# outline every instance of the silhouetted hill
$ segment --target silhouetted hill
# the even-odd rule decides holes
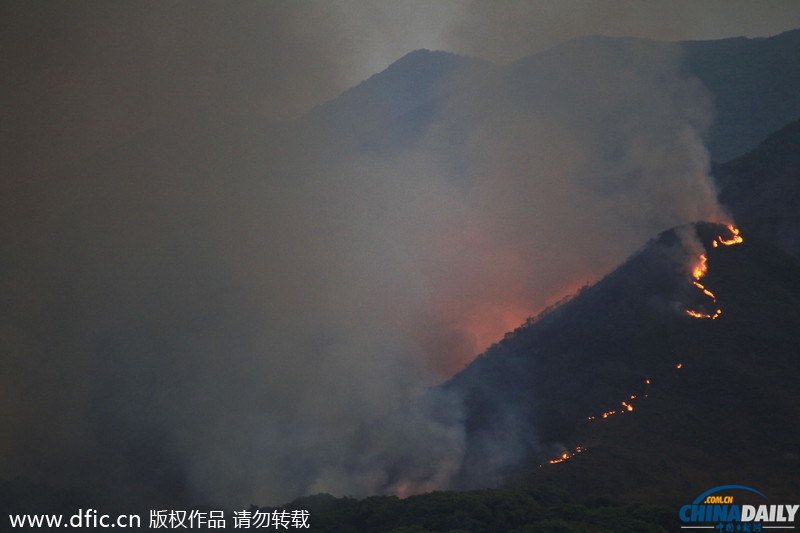
[[[800,120],[796,120],[767,137],[757,148],[747,154],[714,168],[713,172],[720,189],[720,201],[728,207],[739,225],[750,233],[775,244],[796,257],[800,257]]]
[[[300,126],[310,128],[325,136],[327,141],[341,142],[343,138],[362,144],[375,144],[381,147],[394,145],[415,137],[437,116],[440,104],[454,91],[455,83],[467,76],[478,78],[489,76],[497,68],[488,62],[447,52],[421,49],[405,55],[385,69],[345,92],[333,100],[315,108],[300,120]]]
[[[711,93],[714,118],[706,142],[713,161],[726,161],[753,149],[764,137],[800,115],[800,29],[768,38],[748,39],[744,37],[710,41],[689,41],[672,43],[630,38],[590,37],[577,38],[546,51],[514,62],[504,70],[511,84],[516,87],[520,98],[536,105],[536,98],[542,101],[556,100],[564,91],[578,95],[589,87],[597,87],[598,92],[609,91],[609,87],[629,81],[633,65],[677,62],[681,74],[699,79]],[[666,86],[672,81],[665,77],[662,83]]]
[[[692,238],[675,230],[667,231],[611,274],[541,319],[512,333],[445,386],[464,391],[470,408],[467,423],[472,460],[485,449],[482,443],[492,435],[504,435],[510,448],[525,447],[530,459],[526,470],[510,467],[507,472],[517,481],[555,483],[582,497],[605,497],[673,504],[725,481],[758,487],[766,493],[795,498],[800,490],[800,432],[796,423],[800,408],[800,392],[796,386],[800,371],[800,264],[770,244],[745,234],[742,245],[711,247],[718,234],[728,239],[725,227],[700,223],[696,229],[707,256],[708,273],[700,280],[717,298],[716,304],[692,285],[688,266],[697,263],[686,244]],[[716,320],[688,317],[686,308],[713,313],[716,306],[723,311]],[[579,446],[585,450],[560,464],[547,463],[558,456],[558,446],[569,455]],[[629,413],[621,402],[634,406]],[[464,469],[469,480],[469,458]],[[606,419],[601,413],[617,411]]]
[[[394,192],[357,199],[372,186],[369,169],[355,164],[365,150],[402,150],[430,132],[424,153],[452,180],[486,131],[467,127],[481,113],[501,131],[517,132],[522,107],[548,106],[550,94],[572,91],[573,102],[598,93],[597,88],[615,89],[635,86],[602,72],[592,73],[609,85],[570,82],[601,53],[611,57],[624,75],[626,63],[675,46],[638,40],[593,38],[576,41],[503,68],[441,52],[416,51],[293,125],[224,116],[189,116],[37,181],[14,184],[3,205],[3,350],[10,399],[3,414],[9,423],[8,464],[34,478],[106,487],[110,499],[194,503],[193,485],[213,490],[228,475],[223,492],[247,493],[238,481],[268,471],[298,493],[314,483],[321,468],[341,466],[335,449],[302,465],[304,450],[293,438],[312,436],[310,446],[329,447],[313,426],[287,427],[287,421],[303,420],[311,403],[324,414],[330,392],[340,392],[325,374],[348,373],[353,360],[364,366],[341,383],[371,382],[375,371],[395,379],[379,360],[384,343],[349,346],[352,330],[338,330],[310,311],[330,291],[323,313],[339,314],[359,276],[337,278],[352,256],[363,256],[355,266],[382,272],[395,256],[373,257],[374,246],[385,234],[369,232],[387,211],[381,201]],[[676,232],[667,232],[601,282],[504,339],[447,384],[411,407],[423,420],[409,416],[396,434],[375,422],[338,474],[368,477],[389,465],[374,484],[396,489],[411,464],[422,481],[468,488],[495,485],[507,479],[538,480],[549,475],[581,496],[606,493],[658,501],[697,493],[723,476],[785,494],[797,489],[797,438],[798,268],[795,261],[755,238],[761,235],[780,242],[783,234],[763,218],[787,201],[783,222],[795,212],[796,126],[763,149],[786,156],[766,181],[756,153],[729,168],[754,169],[727,180],[722,166],[723,194],[744,226],[745,243],[731,248],[709,248],[711,228],[700,226],[709,257],[708,287],[717,295],[723,315],[713,321],[687,317],[685,307],[713,315],[715,308],[692,283],[687,264],[695,259]],[[744,150],[750,137],[799,116],[795,80],[798,31],[771,39],[691,44],[687,69],[714,91],[719,117],[719,152]],[[441,455],[452,460],[441,478],[426,477],[441,461],[413,463],[430,435],[442,437]],[[636,394],[635,411],[592,422],[586,418],[617,409]],[[579,446],[588,449],[564,464],[537,466]],[[617,126],[623,131],[648,109],[634,106]],[[14,494],[51,489],[13,482],[3,488]],[[51,491],[44,500],[85,502],[68,492]],[[604,161],[620,158],[612,143],[600,147]],[[296,385],[314,394],[284,403]],[[361,395],[336,407],[361,412]],[[327,247],[329,242],[344,244],[341,255]],[[368,444],[377,434],[382,440],[376,452]],[[610,124],[598,119],[592,123],[603,133]],[[348,239],[363,232],[364,248]],[[273,455],[271,432],[282,435]],[[292,455],[270,471],[278,454]],[[369,389],[363,398],[376,398],[382,391]],[[538,141],[551,137],[545,122]],[[351,183],[354,168],[367,176]],[[760,75],[765,64],[779,74]],[[406,177],[403,168],[385,182]],[[325,419],[317,412],[302,424]],[[750,105],[739,96],[768,102]],[[368,323],[357,333],[375,333]],[[615,118],[614,108],[597,116]]]
[[[491,483],[492,466],[504,469],[506,489],[429,493],[402,499],[381,495],[360,500],[319,495],[296,500],[285,507],[311,509],[318,531],[676,531],[678,507],[709,488],[728,482],[756,487],[776,501],[795,499],[800,492],[800,430],[795,423],[800,412],[800,330],[800,263],[772,245],[744,233],[741,244],[720,244],[734,236],[724,225],[700,223],[664,232],[604,279],[510,334],[430,396],[449,394],[464,398],[467,445],[457,483],[464,487]],[[716,301],[695,286],[693,268],[701,263],[700,254],[706,255],[707,272],[699,279]],[[721,309],[717,318],[694,319],[687,309],[712,314]]]
[[[287,505],[288,508],[309,509],[312,517],[311,531],[366,533],[381,531],[400,533],[468,532],[475,533],[505,532],[510,533],[536,533],[569,532],[598,533],[605,532],[658,533],[673,530],[678,527],[677,515],[669,507],[649,505],[621,505],[606,501],[595,501],[584,504],[577,502],[565,492],[549,487],[536,486],[507,490],[498,489],[463,492],[436,492],[399,499],[394,496],[379,496],[356,500],[345,498],[337,499],[322,495],[299,499]],[[321,507],[314,505],[321,500],[326,503]],[[331,510],[332,502],[337,508]]]
[[[709,134],[708,145],[713,161],[723,162],[743,154],[752,149],[768,135],[800,115],[800,45],[800,30],[793,30],[768,38],[747,39],[743,37],[710,41],[691,41],[683,43],[685,69],[700,79],[713,94],[716,111],[716,117]]]
[[[439,118],[443,106],[456,100],[476,98],[464,92],[475,91],[479,96],[482,86],[491,87],[490,94],[496,95],[498,89],[514,95],[519,105],[531,108],[547,108],[557,102],[580,104],[587,101],[607,102],[602,95],[633,88],[626,86],[634,66],[659,68],[674,63],[681,75],[699,79],[711,94],[713,118],[707,140],[712,161],[726,161],[753,149],[764,137],[800,115],[800,29],[772,37],[752,39],[738,38],[708,41],[662,42],[633,38],[581,37],[499,68],[486,62],[449,53],[420,50],[411,53],[337,98],[311,111],[303,120],[321,125],[337,136],[358,136],[362,142],[386,147],[386,137],[393,143],[408,142]],[[672,84],[665,71],[664,86]],[[482,104],[475,104],[477,114]]]

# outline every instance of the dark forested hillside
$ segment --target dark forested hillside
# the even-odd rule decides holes
[[[767,242],[745,234],[744,242],[735,246],[710,246],[720,228],[701,224],[697,231],[706,249],[708,273],[702,281],[718,300],[712,303],[686,280],[690,275],[675,258],[675,246],[681,246],[675,231],[664,234],[612,274],[534,325],[518,330],[457,377],[449,386],[464,387],[474,398],[475,421],[504,408],[497,396],[510,397],[517,390],[532,408],[529,428],[537,427],[540,445],[560,442],[571,455],[579,446],[583,451],[567,461],[551,465],[540,454],[520,479],[555,482],[585,496],[598,495],[656,502],[673,501],[724,478],[789,496],[800,491],[800,434],[792,420],[797,417],[800,398],[795,384],[800,376],[800,264]],[[717,305],[722,313],[715,319],[695,319],[684,310],[705,306],[710,314]],[[493,383],[493,395],[486,395],[475,383]],[[476,422],[473,434],[478,435],[487,425]],[[519,365],[527,368],[520,379]],[[617,411],[606,419],[601,413]],[[628,412],[622,401],[634,408]]]
[[[768,135],[800,115],[800,45],[800,30],[793,30],[773,37],[755,39],[737,38],[712,41],[693,41],[683,43],[685,69],[704,83],[714,96],[715,120],[709,135],[708,146],[714,162],[724,162],[743,154],[752,149]]]
[[[719,213],[705,148],[716,162],[741,155],[771,131],[800,117],[800,30],[769,38],[677,43],[586,36],[502,67],[444,52],[416,51],[296,121],[278,123],[209,109],[189,113],[33,179],[10,179],[0,205],[0,358],[2,362],[3,500],[9,513],[91,506],[123,510],[204,502],[271,503],[321,491],[358,496],[506,487],[508,492],[441,493],[405,499],[332,500],[329,512],[367,532],[372,507],[406,519],[375,519],[385,530],[567,530],[583,520],[589,531],[615,530],[603,517],[631,516],[630,531],[664,526],[641,517],[636,506],[588,505],[600,497],[671,505],[723,481],[754,485],[775,496],[799,494],[800,266],[799,122],[793,122],[748,154],[714,168],[722,199],[741,228],[742,244],[726,226],[694,222]],[[581,285],[601,278],[506,336],[502,331]],[[533,488],[541,484],[564,488],[569,497]]]
[[[756,149],[727,163],[716,166],[712,171],[720,188],[720,200],[731,212],[738,224],[753,234],[770,241],[796,257],[800,257],[800,120],[796,120],[767,137]]]

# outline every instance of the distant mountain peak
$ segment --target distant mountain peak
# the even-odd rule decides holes
[[[374,123],[394,119],[444,95],[447,91],[448,82],[453,75],[493,68],[492,64],[486,61],[459,55],[449,52],[418,49],[405,55],[380,72],[373,75],[334,99],[313,109],[305,116],[304,120],[330,124],[340,121],[347,123],[367,123],[374,128]]]

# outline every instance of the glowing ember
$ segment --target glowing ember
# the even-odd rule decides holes
[[[625,413],[626,412],[632,412],[634,409],[633,405],[624,401],[620,403],[625,409],[614,410],[605,412],[600,415],[603,419],[605,419],[612,415]],[[598,418],[594,416],[589,416],[586,420],[595,420]],[[633,395],[632,394],[631,399],[633,399],[637,396]],[[644,396],[647,397],[647,395]]]
[[[694,279],[693,284],[716,304],[716,299],[715,295],[698,281],[707,273],[708,268],[707,263],[707,258],[705,254],[701,254],[699,258],[699,263],[693,268],[692,273]],[[732,225],[727,226],[732,236],[730,239],[724,239],[721,235],[711,243],[714,248],[718,247],[718,243],[728,246],[738,244],[743,242],[739,229]],[[700,319],[709,319],[714,320],[720,316],[723,310],[717,309],[713,314],[703,313],[693,310],[686,309],[686,313],[690,316]]]
[[[558,458],[549,461],[550,464],[555,464],[560,463],[567,460],[584,451],[586,449],[578,445],[574,452],[570,453],[566,451]]]
[[[707,258],[705,254],[701,254],[699,258],[699,264],[694,267],[693,272],[693,277],[697,280],[701,279],[706,273],[708,268],[707,265]]]
[[[622,400],[621,404],[624,409],[614,410],[605,412],[600,415],[599,416],[605,419],[614,414],[619,414],[627,412],[631,412],[634,410],[634,406],[630,403],[623,401]],[[597,416],[588,416],[586,420],[592,421],[597,419]],[[631,401],[637,398],[637,395],[633,394],[629,396]],[[649,385],[650,381],[649,377],[645,377],[645,384]],[[644,396],[646,398],[649,396],[645,393]]]
[[[718,239],[721,244],[728,246],[742,243],[743,239],[740,235],[739,229],[732,225],[726,226],[732,235],[732,239],[724,239],[720,236],[718,236]]]
[[[676,366],[677,369],[681,369],[682,367],[682,363],[678,363]]]
[[[716,302],[716,298],[714,294],[712,293],[701,284],[699,282],[695,281],[692,283],[701,290],[715,302]]]

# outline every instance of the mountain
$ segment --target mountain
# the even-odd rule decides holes
[[[470,409],[467,421],[469,448],[480,454],[488,435],[502,435],[510,448],[527,445],[528,469],[509,465],[507,475],[518,483],[553,483],[582,498],[603,496],[624,501],[674,503],[724,482],[755,486],[772,496],[796,497],[800,488],[800,431],[795,421],[800,413],[800,394],[796,386],[800,373],[800,263],[772,245],[746,233],[742,244],[712,247],[712,241],[731,237],[724,226],[698,224],[687,234],[687,229],[666,231],[611,274],[537,321],[513,332],[444,386],[463,391]],[[695,230],[707,257],[708,272],[700,282],[717,297],[715,304],[693,284],[689,266],[698,264],[685,244]],[[722,314],[715,319],[695,319],[685,311],[704,307],[703,313],[713,313],[717,305]],[[558,446],[570,459],[549,465],[559,458]]]
[[[667,72],[674,62],[682,76],[697,78],[710,93],[713,118],[706,141],[713,162],[724,162],[750,151],[765,137],[800,115],[800,35],[800,30],[793,30],[773,37],[750,39],[744,37],[710,41],[691,41],[671,43],[629,38],[585,37],[571,40],[544,52],[517,61],[506,67],[509,78],[519,89],[521,97],[530,101],[532,95],[543,94],[546,101],[563,91],[583,91],[587,80],[600,91],[606,91],[608,85],[630,77],[632,66],[661,60]],[[669,84],[670,80],[665,78],[662,83]]]
[[[795,419],[797,263],[759,240],[758,228],[743,215],[743,245],[713,250],[708,243],[725,229],[697,226],[708,253],[708,285],[719,299],[722,315],[714,321],[690,318],[685,308],[711,315],[717,312],[692,281],[686,265],[697,260],[690,229],[665,233],[603,280],[502,340],[455,377],[402,410],[396,403],[418,387],[407,368],[423,344],[445,349],[463,342],[464,332],[447,329],[435,306],[440,286],[458,295],[474,292],[453,273],[468,262],[476,284],[498,258],[514,261],[517,243],[528,246],[519,256],[539,267],[557,261],[570,242],[548,249],[529,236],[537,231],[591,236],[597,220],[538,216],[551,203],[572,209],[570,190],[599,201],[580,205],[617,215],[609,198],[618,193],[627,209],[607,226],[655,235],[627,219],[651,208],[626,197],[630,191],[667,183],[661,165],[702,147],[693,134],[707,125],[705,91],[692,76],[699,76],[710,89],[773,95],[784,102],[768,115],[782,124],[799,117],[792,76],[760,77],[750,68],[769,63],[792,74],[796,31],[775,38],[694,45],[691,65],[720,62],[731,65],[703,75],[681,66],[681,46],[637,40],[594,38],[577,40],[502,68],[444,52],[417,51],[290,125],[211,115],[189,116],[37,180],[10,183],[2,200],[0,259],[0,337],[3,377],[4,477],[22,474],[60,486],[89,487],[119,502],[186,504],[223,495],[238,502],[258,492],[273,502],[285,492],[300,494],[322,481],[408,493],[443,486],[465,488],[531,480],[554,473],[580,495],[605,491],[626,499],[626,482],[646,493],[621,466],[623,459],[678,476],[666,447],[686,452],[686,472],[657,489],[684,495],[713,473],[700,464],[712,453],[713,430],[742,449],[727,446],[715,461],[747,459],[755,475],[774,465],[779,473],[766,487],[790,493],[797,445],[790,421]],[[752,125],[761,109],[716,96],[721,135]],[[599,243],[604,256],[618,258],[631,252],[617,232]],[[586,165],[574,177],[544,168],[554,159]],[[591,422],[635,395],[635,411]],[[730,178],[732,210],[759,180],[748,179],[742,193]],[[638,157],[664,141],[681,156],[659,149],[657,161]],[[38,485],[9,481],[3,491],[26,494]],[[754,77],[733,88],[725,79],[743,69]],[[601,485],[606,468],[621,473],[616,488]],[[470,197],[471,186],[482,177],[485,197]],[[587,447],[572,459],[550,466],[548,461]],[[779,178],[775,189],[791,193],[789,178]],[[627,444],[653,441],[654,453]],[[632,188],[648,172],[655,180]]]
[[[513,96],[522,107],[546,109],[561,101],[566,109],[575,106],[585,114],[584,103],[610,103],[602,97],[615,85],[622,87],[619,81],[636,79],[634,66],[662,69],[664,87],[673,83],[666,74],[699,80],[711,96],[706,112],[711,114],[706,143],[713,162],[724,162],[752,150],[764,137],[800,115],[800,30],[793,30],[773,37],[749,39],[745,37],[708,41],[662,42],[635,38],[581,37],[501,67],[482,61],[444,52],[421,50],[411,53],[337,98],[312,110],[303,120],[325,124],[341,135],[356,135],[369,144],[386,135],[395,142],[413,139],[439,118],[446,101],[457,95],[454,82],[458,82],[462,99],[465,85],[470,88],[465,99],[473,113],[480,113],[482,88],[489,87],[494,98],[499,87]],[[358,124],[354,129],[342,130],[341,124]],[[593,104],[588,110],[608,111]]]
[[[796,387],[800,374],[800,263],[770,243],[742,232],[741,243],[727,226],[699,223],[663,232],[612,273],[508,335],[451,380],[428,395],[429,424],[446,421],[454,406],[440,399],[459,397],[463,402],[466,452],[451,447],[446,458],[460,457],[460,469],[453,481],[454,488],[480,487],[493,482],[494,468],[503,470],[502,490],[433,491],[404,499],[376,495],[362,500],[320,494],[290,502],[283,507],[310,509],[319,531],[671,531],[679,529],[678,508],[711,487],[734,483],[756,488],[775,501],[794,501],[800,492],[800,390]],[[403,457],[394,472],[414,472],[408,464],[425,461],[419,455]],[[417,423],[417,434],[403,435],[408,447],[429,429]],[[709,314],[708,318],[692,317],[688,310]],[[414,416],[406,407],[401,416]],[[694,280],[714,295],[704,293]]]
[[[749,39],[743,37],[711,41],[691,41],[682,43],[685,69],[703,82],[713,95],[716,117],[709,133],[708,146],[714,162],[728,161],[753,149],[768,135],[800,116],[800,46],[800,30],[792,30],[773,37]]]
[[[420,135],[426,126],[438,116],[442,103],[462,86],[465,80],[489,77],[498,69],[489,62],[445,52],[420,49],[405,55],[387,68],[348,90],[335,99],[316,107],[300,119],[299,127],[315,130],[325,136],[325,142],[341,142],[343,138],[375,148],[404,146],[405,142]]]
[[[769,136],[754,150],[731,161],[714,167],[713,173],[720,190],[719,199],[728,209],[742,228],[756,236],[774,243],[788,253],[800,258],[800,119],[787,125]]]

